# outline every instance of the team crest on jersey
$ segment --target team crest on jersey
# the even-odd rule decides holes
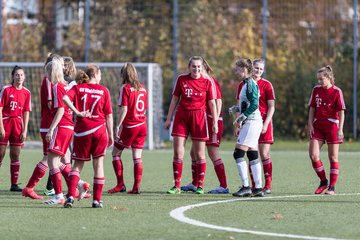
[[[14,95],[12,94],[11,93],[10,98],[14,98]]]
[[[319,98],[318,94],[315,99],[316,104],[317,108],[318,106],[319,108],[322,103],[322,99],[320,98]]]
[[[190,88],[185,88],[185,94],[187,97],[191,97],[193,94],[193,90]]]

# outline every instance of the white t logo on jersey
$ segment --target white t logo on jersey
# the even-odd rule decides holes
[[[315,101],[318,108],[321,104],[322,102],[322,99],[320,98],[316,98]]]
[[[11,100],[10,105],[11,110],[15,110],[17,107],[17,102],[16,101],[12,101]]]
[[[187,97],[191,97],[191,96],[193,92],[193,90],[189,88],[188,88],[186,89],[185,90],[185,94]]]

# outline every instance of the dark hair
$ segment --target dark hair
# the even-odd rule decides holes
[[[11,74],[13,78],[14,76],[16,71],[20,69],[23,70],[23,68],[17,65],[16,64],[13,68]]]
[[[123,84],[129,83],[130,85],[138,91],[140,90],[140,83],[136,69],[131,63],[125,63],[125,64],[121,69],[120,73],[121,77],[123,80]]]
[[[235,66],[238,67],[242,68],[244,67],[248,70],[248,74],[251,76],[253,73],[253,64],[251,60],[252,59],[240,59],[236,61]]]
[[[90,64],[86,67],[85,72],[88,76],[90,78],[94,78],[97,72],[100,70],[99,66],[98,66],[95,64]]]
[[[63,57],[64,63],[64,77],[73,78],[74,78],[74,77],[76,73],[76,69],[75,64],[72,58],[70,57],[65,56]]]
[[[78,70],[76,76],[75,75],[75,80],[77,84],[85,83],[89,82],[90,78],[83,70]]]

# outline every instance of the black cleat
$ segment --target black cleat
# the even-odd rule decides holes
[[[251,196],[252,192],[251,188],[248,186],[249,187],[244,187],[244,186],[240,188],[238,192],[233,193],[232,195],[236,197],[246,197]]]
[[[92,207],[93,208],[103,208],[102,201],[99,202],[95,200],[94,202],[93,200]]]
[[[73,197],[68,197],[70,198],[67,198],[64,204],[64,208],[72,208],[73,207],[74,201]]]
[[[254,188],[252,191],[252,196],[255,197],[263,197],[264,195],[263,188]]]
[[[10,191],[15,192],[22,192],[22,188],[19,187],[18,184],[12,184],[10,188]]]

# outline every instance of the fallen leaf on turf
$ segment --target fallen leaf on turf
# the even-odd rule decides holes
[[[128,208],[117,206],[113,206],[112,208],[113,210],[126,211],[128,210]]]
[[[279,213],[276,213],[273,215],[273,219],[276,220],[282,220],[283,219],[283,215]]]

